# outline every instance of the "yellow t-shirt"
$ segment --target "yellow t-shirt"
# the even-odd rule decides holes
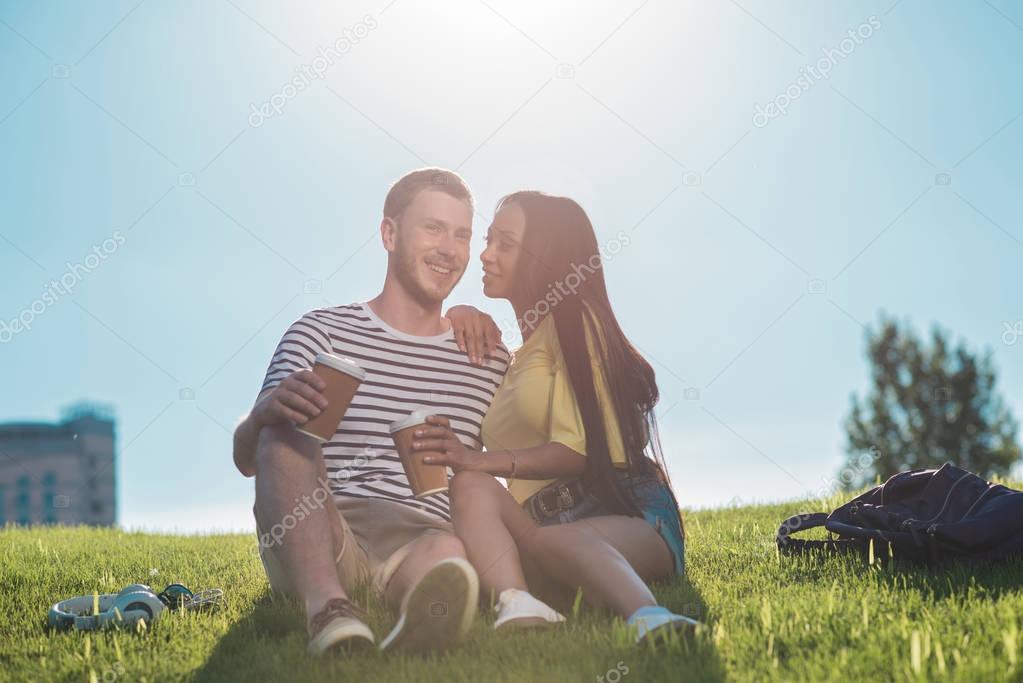
[[[482,424],[482,438],[487,451],[536,447],[551,442],[558,442],[582,455],[586,454],[586,438],[581,414],[558,340],[552,316],[547,316],[528,339],[516,352],[501,386],[495,395]],[[598,358],[590,353],[598,402],[602,409],[612,462],[625,467],[626,461],[620,432],[609,390]],[[509,488],[510,493],[520,503],[554,480],[532,480],[514,479]],[[586,335],[589,348],[593,348],[593,334],[587,328]]]

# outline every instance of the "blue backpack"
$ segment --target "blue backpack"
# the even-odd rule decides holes
[[[776,535],[779,551],[785,554],[799,554],[811,551],[828,553],[855,552],[868,555],[872,539],[874,556],[883,559],[889,556],[914,561],[936,563],[955,558],[995,560],[1023,554],[1023,492],[989,482],[970,472],[947,463],[938,469],[920,469],[895,474],[883,484],[859,496],[831,512],[795,515],[783,522]],[[792,533],[820,526],[837,535],[826,540],[806,540],[791,538]]]

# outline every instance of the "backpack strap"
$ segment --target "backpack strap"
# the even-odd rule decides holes
[[[865,552],[869,541],[857,538],[818,540],[807,540],[791,538],[792,533],[823,526],[829,515],[825,513],[803,513],[789,518],[782,523],[777,532],[776,540],[779,551],[785,554],[801,554],[811,551],[823,551],[831,553],[856,552]]]

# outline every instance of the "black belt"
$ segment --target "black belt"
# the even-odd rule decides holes
[[[524,502],[523,506],[536,521],[540,522],[558,515],[562,512],[573,508],[584,500],[588,493],[580,478],[553,482],[531,496]]]

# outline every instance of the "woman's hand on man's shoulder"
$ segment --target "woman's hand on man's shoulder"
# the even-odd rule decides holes
[[[470,305],[456,305],[447,310],[445,316],[451,323],[454,336],[460,350],[466,353],[473,364],[481,365],[486,357],[494,354],[501,342],[501,332],[497,324],[491,316]]]

